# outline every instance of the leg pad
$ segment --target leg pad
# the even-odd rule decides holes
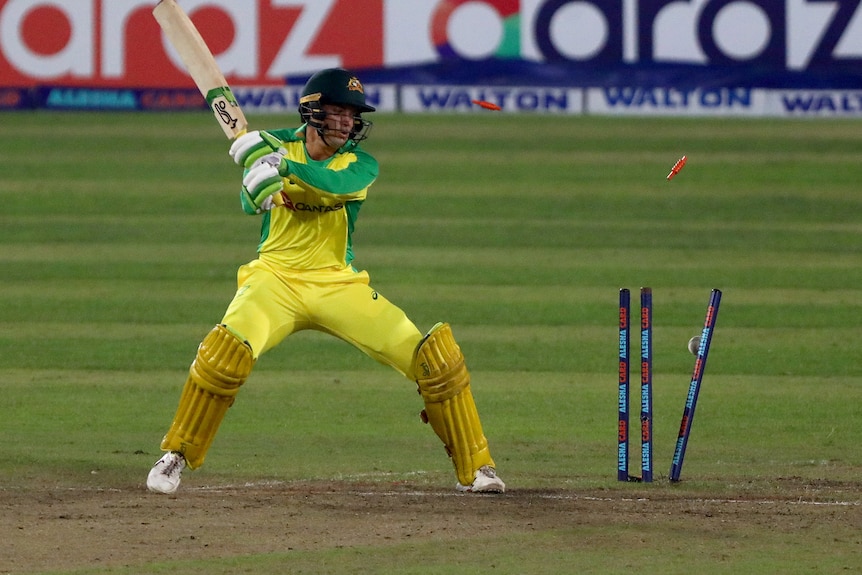
[[[437,323],[418,345],[413,359],[413,373],[425,404],[423,420],[429,423],[444,445],[454,464],[459,483],[466,486],[471,485],[477,470],[484,465],[494,466],[470,388],[470,377],[463,355],[452,334],[451,327],[445,323]]]
[[[219,426],[240,388],[249,375],[254,363],[252,351],[248,344],[241,341],[223,325],[218,325],[210,331],[198,348],[197,355],[191,366],[172,425],[161,444],[161,448],[166,451],[177,451],[183,454],[189,467],[196,468],[202,464]]]

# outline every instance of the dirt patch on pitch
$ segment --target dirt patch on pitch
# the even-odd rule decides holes
[[[798,497],[764,500],[698,499],[672,494],[644,497],[622,491],[582,493],[564,490],[514,490],[502,495],[467,495],[400,484],[337,482],[324,484],[299,482],[233,487],[184,489],[175,496],[152,495],[140,487],[108,490],[51,489],[0,489],[0,539],[4,553],[0,574],[20,574],[91,567],[132,566],[176,559],[209,558],[357,546],[381,546],[408,541],[442,541],[475,537],[477,524],[493,525],[496,534],[566,527],[648,524],[684,516],[687,526],[720,522],[725,529],[736,523],[761,523],[771,529],[798,531],[815,522],[834,522],[836,532],[861,528],[859,502],[819,504],[801,502]]]

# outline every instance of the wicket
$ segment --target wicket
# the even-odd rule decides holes
[[[682,468],[698,397],[721,299],[721,290],[713,289],[711,294],[702,332],[696,360],[684,409],[669,476],[671,482],[678,482]]]
[[[630,475],[628,470],[630,366],[630,345],[631,329],[630,306],[630,291],[625,288],[619,289],[619,372],[618,395],[618,456],[617,477],[618,481],[639,482],[653,482],[653,413],[652,390],[653,351],[652,338],[652,290],[648,286],[640,289],[641,303],[640,324],[641,404],[641,477]],[[680,475],[702,380],[721,299],[721,290],[712,289],[696,360],[689,388],[669,476],[670,482],[678,482]]]
[[[640,292],[641,298],[640,328],[641,402],[640,418],[641,422],[641,477],[628,475],[630,364],[630,292],[627,288],[620,289],[619,326],[619,376],[618,399],[618,466],[617,471],[619,481],[652,482],[653,478],[652,407],[652,290],[648,287],[642,287]]]
[[[628,466],[628,458],[629,391],[630,387],[629,376],[630,372],[629,351],[630,335],[629,331],[630,293],[628,289],[619,289],[619,373],[618,396],[618,465],[617,472],[619,481],[629,481]]]

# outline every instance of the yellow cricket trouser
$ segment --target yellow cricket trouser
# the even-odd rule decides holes
[[[310,329],[329,333],[353,345],[377,361],[391,366],[412,380],[411,366],[415,349],[422,337],[418,329],[402,310],[371,288],[367,272],[358,272],[350,268],[339,270],[288,271],[278,270],[261,260],[255,260],[240,267],[237,275],[238,289],[222,320],[225,325],[251,345],[255,359],[295,332]]]

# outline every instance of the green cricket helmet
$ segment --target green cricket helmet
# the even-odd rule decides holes
[[[304,87],[300,98],[299,112],[303,122],[316,129],[323,136],[324,123],[326,116],[323,106],[327,104],[354,107],[357,111],[350,137],[350,141],[357,142],[366,139],[372,123],[360,117],[363,112],[374,112],[376,109],[366,103],[364,89],[358,78],[350,72],[341,68],[330,68],[318,72],[311,76]]]

